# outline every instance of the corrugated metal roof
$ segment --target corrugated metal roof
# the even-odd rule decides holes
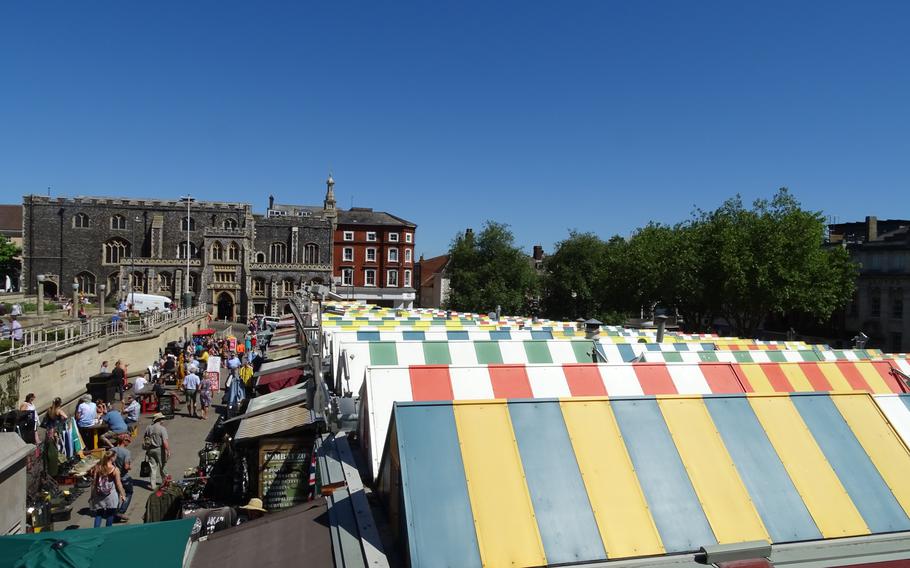
[[[314,423],[314,415],[302,404],[295,404],[269,412],[241,420],[235,439],[239,440],[250,439],[283,432]]]
[[[697,551],[701,546],[763,540],[777,544],[910,531],[910,487],[904,481],[910,466],[910,453],[868,393],[813,394],[502,401],[401,403],[395,406],[390,443],[378,484],[382,497],[402,504],[407,522],[400,524],[413,567],[428,561],[466,567],[489,565],[527,566],[589,562]],[[389,464],[401,464],[397,472]]]

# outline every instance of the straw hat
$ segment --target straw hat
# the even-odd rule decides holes
[[[256,511],[263,512],[263,513],[267,512],[263,507],[263,503],[261,499],[255,497],[250,499],[248,503],[240,507],[240,509]]]
[[[159,412],[152,416],[153,422],[161,421],[159,420],[164,420],[166,417],[163,413]]]

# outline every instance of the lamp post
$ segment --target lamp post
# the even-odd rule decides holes
[[[44,313],[44,282],[46,278],[44,274],[38,274],[37,277],[37,315],[41,317]]]
[[[74,318],[78,319],[78,314],[80,306],[79,297],[78,295],[79,285],[77,281],[73,281],[72,285],[73,295],[73,314]]]
[[[98,289],[99,287],[99,314],[102,318],[104,316],[105,306],[105,296],[106,284],[99,284]]]
[[[187,238],[186,243],[186,272],[184,276],[184,286],[182,304],[184,308],[188,308],[192,306],[192,300],[189,283],[190,269],[191,244],[190,239],[190,213],[191,203],[195,200],[191,195],[181,196],[181,201],[186,203],[187,208],[186,223]]]

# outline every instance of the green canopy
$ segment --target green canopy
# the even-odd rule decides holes
[[[4,536],[0,537],[0,568],[123,568],[125,562],[131,568],[147,568],[182,567],[194,519],[184,519],[175,521],[132,525],[120,525],[95,529],[86,529]],[[146,544],[152,552],[148,554],[136,554]]]

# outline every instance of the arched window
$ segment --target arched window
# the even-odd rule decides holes
[[[232,241],[228,247],[228,261],[240,261],[240,248],[237,243]]]
[[[187,259],[187,242],[181,241],[177,247],[177,259]],[[198,249],[195,243],[190,242],[190,258],[198,258]]]
[[[158,284],[158,288],[160,291],[167,292],[171,291],[173,283],[173,279],[171,274],[167,272],[160,272],[157,276]]]
[[[286,263],[286,246],[284,243],[277,242],[270,244],[270,263]]]
[[[135,292],[143,292],[146,278],[144,273],[140,271],[134,271],[130,276],[131,289]]]
[[[195,219],[191,217],[183,217],[181,221],[181,231],[196,231],[196,226]]]
[[[79,286],[79,291],[87,295],[96,295],[96,280],[94,275],[90,272],[84,271],[76,275],[76,281]]]
[[[119,272],[115,272],[108,275],[107,280],[107,297],[114,296],[120,293],[121,281]]]
[[[196,273],[190,271],[188,280],[189,286],[190,291],[197,292],[198,278]]]
[[[117,264],[123,259],[128,257],[130,253],[130,244],[122,238],[112,238],[105,242],[103,246],[103,262],[106,264]]]
[[[73,218],[73,228],[88,228],[90,225],[90,219],[86,214],[82,213],[77,213]]]
[[[216,261],[222,261],[224,254],[224,250],[221,244],[217,241],[212,244],[211,249],[211,260]]]
[[[126,230],[127,226],[126,218],[121,215],[113,215],[110,219],[110,228],[113,230]]]
[[[314,243],[307,243],[304,248],[304,264],[317,264],[319,261],[319,247]]]
[[[236,229],[238,225],[236,220],[232,218],[226,218],[223,222],[223,228],[226,229],[233,230],[231,229]]]
[[[282,296],[289,296],[293,295],[294,291],[294,281],[291,279],[283,279],[282,282]]]
[[[255,256],[255,262],[260,263],[265,263],[266,261],[266,256],[264,252],[257,252]]]
[[[266,284],[264,279],[260,278],[252,278],[252,296],[266,296]]]

